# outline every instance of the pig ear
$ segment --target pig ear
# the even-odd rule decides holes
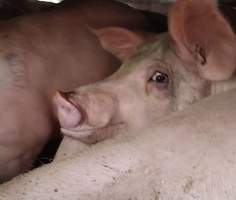
[[[202,1],[196,0],[178,0],[171,9],[169,15],[169,30],[172,38],[176,45],[177,54],[185,61],[193,62],[202,77],[214,81],[222,80],[230,78],[235,70],[236,64],[236,38],[234,33],[230,26],[221,14],[217,7],[215,0],[206,0]]]
[[[81,113],[78,109],[78,108],[73,105],[68,99],[67,101],[67,96],[60,92],[57,92],[53,99],[53,102],[55,106],[56,112],[57,117],[62,128],[73,128],[77,126],[80,122],[81,118]]]
[[[143,44],[144,40],[144,38],[140,35],[134,32],[128,30],[124,28],[116,27],[108,27],[110,28],[92,29],[92,30],[97,36],[101,43],[104,49],[105,49],[114,55],[122,61],[126,59],[135,53],[139,45]]]

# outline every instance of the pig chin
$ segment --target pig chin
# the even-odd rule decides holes
[[[82,139],[87,137],[92,134],[93,134],[94,130],[95,129],[90,126],[86,125],[78,125],[77,127],[69,128],[61,128],[61,132],[65,135],[70,136],[68,137],[72,137],[76,139]]]
[[[86,124],[82,124],[76,127],[72,128],[61,128],[61,132],[65,135],[73,138],[78,139],[88,144],[93,144],[113,136],[117,134],[122,131],[124,131],[127,127],[125,123],[121,122],[112,122],[102,127],[94,127],[90,125]]]

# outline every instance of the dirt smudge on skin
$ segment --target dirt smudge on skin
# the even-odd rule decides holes
[[[189,193],[193,186],[194,182],[193,178],[190,176],[191,177],[187,177],[185,185],[183,185],[183,192],[185,193]]]

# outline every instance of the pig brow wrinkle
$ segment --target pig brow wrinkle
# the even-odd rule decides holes
[[[177,58],[181,60],[180,56],[179,56],[173,48],[170,48],[170,50]]]

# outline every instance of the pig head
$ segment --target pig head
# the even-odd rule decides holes
[[[152,41],[137,49],[136,47],[142,40],[141,36],[129,31],[119,28],[106,28],[97,30],[96,32],[104,48],[124,61],[120,69],[110,77],[101,82],[78,88],[74,91],[70,93],[59,93],[55,96],[54,101],[56,105],[57,114],[61,125],[61,129],[64,134],[84,141],[90,143],[96,142],[119,132],[119,129],[136,130],[140,130],[148,127],[148,124],[153,122],[174,111],[179,110],[203,98],[213,94],[219,84],[224,84],[228,82],[234,83],[230,86],[225,86],[224,91],[235,85],[234,80],[234,75],[236,64],[236,38],[230,26],[223,17],[218,9],[214,0],[195,1],[185,0],[178,0],[173,6],[169,14],[169,32],[158,36]],[[116,35],[121,39],[114,39]]]

